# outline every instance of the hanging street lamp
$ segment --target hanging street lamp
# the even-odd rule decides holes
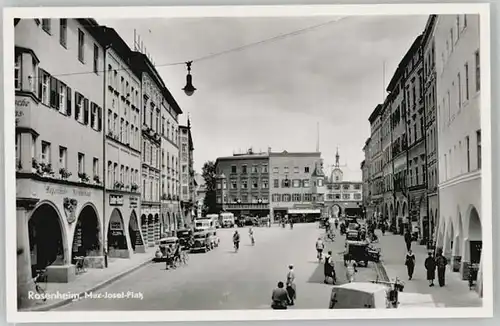
[[[183,89],[186,95],[188,96],[192,96],[196,90],[192,83],[191,67],[192,61],[187,61],[186,64],[188,73],[186,77],[186,85]]]

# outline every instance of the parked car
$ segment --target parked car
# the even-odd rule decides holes
[[[192,243],[193,237],[193,231],[190,229],[180,229],[176,231],[177,235],[177,236],[179,239],[181,246],[182,249],[189,249]]]
[[[177,245],[179,245],[179,239],[176,237],[167,237],[159,240],[159,245],[158,249],[155,254],[154,261],[158,262],[162,261],[166,261],[167,257],[167,247],[171,246],[174,250]]]
[[[211,239],[209,232],[205,231],[200,231],[202,232],[195,232],[193,236],[193,245],[190,250],[191,252],[202,251],[206,253],[207,251],[211,250],[212,246]]]

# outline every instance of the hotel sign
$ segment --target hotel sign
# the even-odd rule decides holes
[[[26,125],[27,123],[26,119],[29,117],[31,105],[31,99],[22,97],[19,97],[15,99],[15,121],[16,125],[20,124]]]
[[[119,206],[123,205],[123,196],[121,195],[110,195],[109,198],[109,204],[112,206]]]
[[[91,191],[89,190],[74,188],[73,189],[65,187],[60,187],[47,185],[45,188],[46,193],[53,196],[56,195],[71,195],[79,197],[90,197],[91,195]]]

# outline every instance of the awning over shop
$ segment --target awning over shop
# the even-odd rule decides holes
[[[321,214],[321,210],[319,209],[289,209],[288,212],[288,214]]]

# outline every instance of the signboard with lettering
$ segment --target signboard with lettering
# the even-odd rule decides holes
[[[25,125],[27,121],[26,120],[30,113],[29,111],[31,104],[31,100],[27,98],[16,98],[15,101],[15,121],[16,125]]]
[[[75,188],[71,188],[60,186],[56,186],[47,185],[45,188],[46,193],[53,196],[58,195],[70,195],[80,197],[90,197],[91,195],[91,191],[86,189]]]
[[[110,230],[123,230],[122,224],[121,221],[110,221]]]
[[[135,232],[135,246],[141,246],[143,245],[143,241],[141,237],[140,231],[138,230],[136,230],[132,232]]]
[[[138,206],[138,197],[132,196],[129,197],[130,203],[130,208],[137,208]]]
[[[123,196],[121,195],[110,195],[109,198],[109,204],[113,206],[119,206],[123,205]]]

